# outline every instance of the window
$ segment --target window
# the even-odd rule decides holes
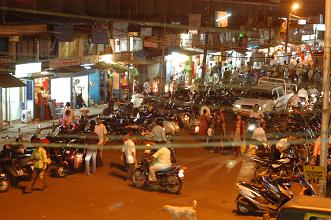
[[[91,43],[87,41],[87,42],[84,43],[83,51],[83,55],[85,56],[92,55],[97,55],[97,49],[98,45],[93,43]]]
[[[115,39],[115,52],[127,52],[128,50],[128,44],[126,36],[125,38],[121,38]]]
[[[130,37],[130,51],[138,51],[143,49],[143,46],[142,39],[137,37]]]
[[[75,57],[79,57],[79,41],[80,40],[76,39],[70,42],[60,42],[59,45],[59,54],[60,58],[66,58]]]

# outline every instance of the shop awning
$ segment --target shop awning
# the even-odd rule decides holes
[[[109,69],[115,72],[119,73],[123,73],[127,71],[127,67],[123,65],[118,63],[108,64],[104,62],[98,62],[100,63],[96,63],[92,68],[97,69]]]
[[[0,87],[5,88],[17,87],[21,87],[26,86],[21,80],[9,74],[0,74]]]
[[[63,67],[51,70],[48,70],[48,72],[52,73],[57,77],[62,78],[67,77],[71,77],[82,76],[90,74],[90,70],[87,70],[85,67],[78,65],[74,66]]]

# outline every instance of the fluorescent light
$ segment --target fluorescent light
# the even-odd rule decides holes
[[[231,16],[233,15],[230,13],[226,15],[218,18],[217,17],[216,22],[218,22]]]

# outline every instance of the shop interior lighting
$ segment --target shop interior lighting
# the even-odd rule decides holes
[[[230,13],[226,15],[218,18],[217,17],[216,22],[218,22],[231,16],[233,15]]]

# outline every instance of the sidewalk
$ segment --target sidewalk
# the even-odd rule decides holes
[[[61,119],[53,119],[51,120],[44,121],[38,122],[40,121],[34,121],[30,123],[26,124],[27,123],[18,122],[11,125],[8,129],[0,130],[0,137],[3,137],[7,135],[12,136],[11,134],[16,134],[18,133],[18,129],[20,128],[22,133],[25,134],[29,134],[34,133],[37,129],[40,124],[41,130],[50,129],[52,128],[53,124],[57,127],[59,126],[60,122]],[[107,107],[107,104],[103,104],[101,105],[93,106],[88,108],[89,110],[89,118],[93,118],[100,114],[102,114],[104,108]],[[79,109],[75,109],[75,117],[79,116],[80,114]]]

